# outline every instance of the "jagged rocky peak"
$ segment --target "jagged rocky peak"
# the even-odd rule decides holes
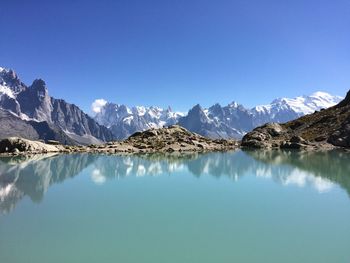
[[[31,87],[32,88],[38,90],[38,91],[47,92],[46,82],[44,80],[40,79],[35,79],[32,84]]]
[[[227,105],[229,106],[227,107],[232,108],[236,108],[243,107],[243,105],[238,103],[239,102],[233,101]]]
[[[8,69],[0,67],[0,77],[1,79],[14,80],[18,80],[18,76],[17,76],[16,72],[11,69]]]
[[[219,119],[223,119],[225,115],[225,111],[223,107],[218,103],[217,103],[212,106],[208,108],[208,113],[209,117]]]
[[[190,111],[195,111],[193,112],[198,111],[203,111],[203,109],[200,104],[196,104],[195,107],[194,105]]]
[[[52,107],[51,102],[46,85],[44,81],[40,79],[36,79],[29,88],[27,88],[21,92],[17,96],[17,100],[21,108],[21,112],[30,118],[39,121],[44,121],[51,122],[51,115]]]
[[[117,112],[120,114],[125,116],[131,112],[131,111],[126,105],[120,104],[122,105],[117,105]]]
[[[184,126],[186,128],[193,131],[198,132],[194,126],[197,124],[195,123],[203,123],[210,122],[210,120],[207,115],[205,111],[201,106],[202,105],[198,104],[191,109],[189,111],[186,117],[184,117],[179,120],[179,124]],[[180,120],[182,120],[182,124],[181,123],[181,121]],[[186,125],[183,123],[187,123]],[[187,119],[186,120],[186,121],[183,120]],[[192,124],[192,128],[191,126]]]
[[[143,106],[137,106],[129,107],[123,104],[118,104],[107,102],[101,98],[93,102],[92,109],[96,114],[94,118],[99,123],[108,127],[113,133],[117,139],[124,139],[128,137],[132,134],[138,131],[143,131],[152,128],[158,128],[175,124],[180,116],[184,115],[179,112],[174,112],[169,108],[165,109],[154,106],[147,107]]]
[[[2,89],[7,88],[13,93],[15,93],[10,95],[14,96],[14,94],[18,93],[24,90],[26,87],[20,80],[16,72],[11,69],[8,69],[0,67],[0,86],[1,86],[4,88]]]
[[[204,110],[200,104],[197,104],[188,111],[188,115],[187,115],[188,117],[193,116],[197,116],[203,118],[201,117],[207,118],[207,115],[206,115]]]
[[[49,97],[49,94],[45,81],[41,79],[35,79],[30,87],[30,88],[33,94],[40,100],[44,100],[44,99]]]
[[[99,143],[105,141],[114,139],[113,135],[107,128],[100,125],[93,119],[86,114],[74,104],[70,104],[63,100],[59,100],[49,96],[48,89],[44,80],[40,79],[36,79],[29,87],[22,83],[16,73],[12,70],[0,68],[0,109],[10,114],[3,113],[5,117],[0,119],[0,136],[9,134],[8,126],[15,127],[9,132],[13,136],[24,133],[20,129],[25,126],[33,131],[32,135],[36,133],[36,136],[30,136],[24,137],[29,139],[38,137],[45,140],[52,139],[58,139],[62,143],[76,143],[80,144]],[[16,116],[16,118],[11,117],[11,114]]]
[[[222,108],[220,104],[219,103],[215,103],[215,104],[208,108],[209,111],[214,113],[218,112],[216,113],[222,113]]]

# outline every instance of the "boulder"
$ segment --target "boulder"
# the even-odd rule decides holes
[[[253,130],[252,132],[248,133],[243,137],[241,145],[245,147],[256,148],[270,148],[272,147],[273,139],[283,134],[284,134],[285,130],[280,124],[276,123],[269,123],[264,125]]]
[[[47,144],[37,141],[33,141],[21,138],[15,137],[9,137],[11,138],[7,138],[0,141],[0,153],[9,153],[30,152],[56,152],[60,151],[64,149],[64,147],[60,145],[51,145]]]
[[[328,138],[327,142],[332,144],[336,146],[343,147],[350,147],[350,123],[345,123],[340,129],[336,131]]]

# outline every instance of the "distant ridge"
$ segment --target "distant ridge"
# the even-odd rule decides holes
[[[256,127],[269,122],[276,122],[281,123],[289,121],[325,108],[333,106],[340,102],[342,98],[338,96],[334,96],[327,93],[318,91],[308,96],[300,96],[292,99],[288,98],[280,98],[273,100],[270,104],[257,106],[249,110],[235,101],[225,106],[216,104],[206,109],[197,104],[186,114],[172,111],[170,107],[166,110],[155,106],[149,107],[130,107],[99,100],[94,102],[99,105],[95,118],[97,122],[110,128],[116,138],[120,139],[124,139],[137,131],[143,131],[152,128],[157,128],[170,125],[177,123],[182,126],[191,131],[210,138],[230,138],[241,139],[248,132]]]

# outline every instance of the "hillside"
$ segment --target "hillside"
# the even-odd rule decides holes
[[[350,90],[344,100],[343,100],[335,106],[304,116],[292,121],[282,124],[272,123],[261,126],[244,136],[242,140],[242,146],[257,148],[322,148],[341,147],[350,148]]]

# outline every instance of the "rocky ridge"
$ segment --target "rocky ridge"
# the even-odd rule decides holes
[[[49,141],[46,143],[14,137],[8,138],[0,141],[0,153],[3,155],[10,155],[33,154],[53,152],[59,152],[63,153],[78,152],[103,153],[143,153],[166,152],[195,152],[218,151],[223,151],[232,150],[238,147],[238,142],[234,140],[216,139],[210,139],[189,131],[177,125],[173,125],[166,128],[152,129],[142,132],[137,132],[124,141],[114,141],[103,144],[94,144],[87,146],[74,146],[62,145],[55,141]]]

